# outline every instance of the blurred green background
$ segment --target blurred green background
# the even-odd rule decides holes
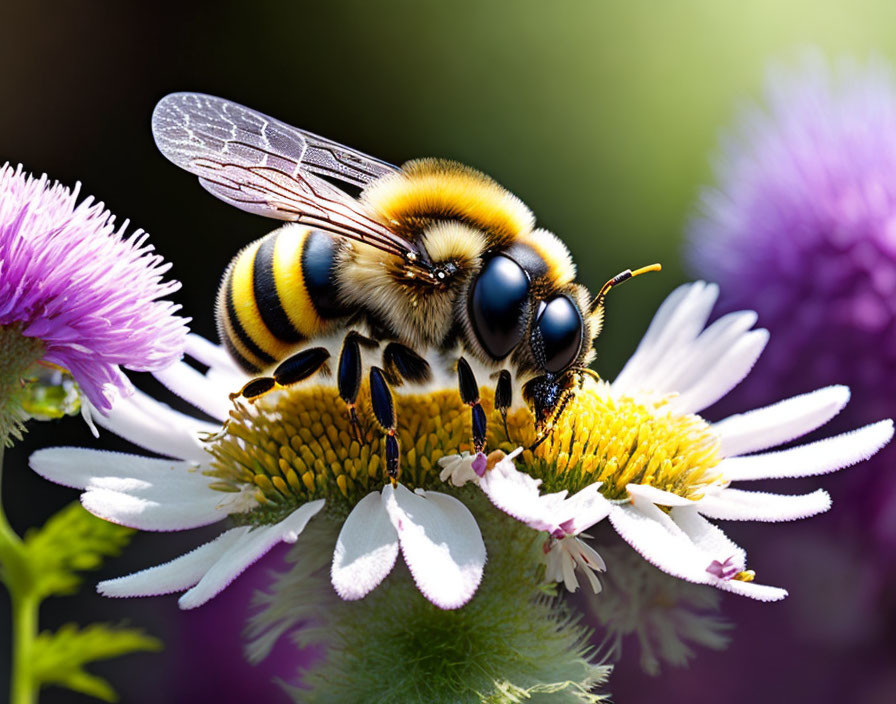
[[[660,299],[686,276],[679,261],[683,231],[700,185],[707,182],[720,130],[731,121],[739,104],[757,97],[769,61],[792,61],[807,46],[832,54],[896,56],[896,4],[885,0],[754,2],[715,1],[405,2],[122,3],[4,3],[0,15],[5,37],[0,46],[0,157],[71,184],[77,180],[119,215],[150,231],[155,247],[174,263],[173,275],[185,283],[177,297],[199,333],[213,337],[212,304],[220,274],[239,247],[273,228],[271,223],[220,204],[157,153],[148,130],[153,103],[169,91],[194,90],[221,95],[396,163],[421,155],[459,159],[492,175],[530,205],[541,223],[565,239],[577,260],[581,281],[595,288],[619,270],[660,260],[665,270],[624,287],[611,298],[596,368],[611,377],[629,355]],[[93,442],[76,420],[35,427],[26,442],[9,455],[4,495],[13,524],[21,532],[75,495],[32,476],[23,466],[29,451],[46,444]],[[92,615],[131,619],[170,635],[178,628],[174,598],[150,600],[157,606],[103,602],[90,595],[65,600],[44,615],[48,627],[88,609]],[[170,655],[137,657],[127,682],[111,666],[108,671],[129,702],[157,701],[144,686],[171,671]],[[110,573],[155,563],[200,538],[142,535]],[[66,694],[48,692],[43,701],[68,701]],[[167,701],[188,701],[188,697],[169,692]]]

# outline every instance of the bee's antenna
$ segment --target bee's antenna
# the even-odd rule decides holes
[[[661,264],[656,263],[651,265],[640,268],[633,271],[628,269],[618,274],[604,284],[591,304],[590,311],[593,313],[603,305],[604,298],[612,288],[630,279],[645,273],[655,271],[661,271]]]

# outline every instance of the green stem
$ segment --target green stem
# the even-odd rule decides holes
[[[11,671],[10,704],[34,704],[37,700],[37,691],[31,671],[31,658],[33,646],[38,632],[38,614],[40,599],[34,590],[34,581],[31,574],[23,541],[13,530],[7,519],[0,499],[0,565],[3,581],[9,590],[12,615],[13,662]],[[2,471],[4,448],[0,443],[0,479],[2,479]]]

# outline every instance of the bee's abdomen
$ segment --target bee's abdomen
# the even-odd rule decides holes
[[[285,358],[303,341],[321,334],[331,320],[343,317],[349,312],[339,302],[335,274],[339,245],[339,239],[327,233],[296,225],[287,225],[246,247],[233,259],[224,276],[218,296],[216,314],[221,340],[236,361],[247,371],[258,372]]]

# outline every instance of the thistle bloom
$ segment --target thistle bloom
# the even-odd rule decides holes
[[[228,392],[242,387],[246,379],[221,348],[190,334],[186,353],[209,368],[204,375],[182,361],[156,374],[157,378],[195,407],[219,421],[216,425],[175,411],[140,391],[118,402],[110,415],[98,423],[133,443],[171,460],[79,448],[55,448],[37,451],[31,458],[31,468],[50,480],[84,490],[81,503],[98,517],[142,530],[185,530],[229,519],[234,525],[214,540],[173,561],[97,585],[107,597],[143,596],[187,590],[178,601],[182,608],[195,608],[212,598],[278,542],[294,543],[309,521],[327,507],[326,515],[345,523],[334,548],[332,579],[336,591],[346,599],[362,598],[385,578],[395,563],[399,548],[422,593],[440,608],[453,609],[465,604],[477,590],[485,561],[485,549],[475,520],[460,500],[428,489],[441,485],[434,468],[444,446],[456,451],[464,434],[460,401],[455,390],[397,400],[404,464],[403,484],[383,486],[379,433],[368,429],[364,445],[354,439],[337,389],[315,384],[302,385],[266,396],[251,406],[232,406]],[[443,404],[456,410],[450,423],[443,424],[435,417],[419,423],[429,408]]]
[[[717,185],[702,190],[699,214],[690,225],[688,256],[695,271],[723,284],[722,306],[728,311],[746,305],[758,311],[774,337],[760,368],[762,378],[750,388],[754,398],[769,397],[783,388],[799,390],[845,380],[870,418],[892,413],[896,382],[896,152],[896,91],[890,70],[883,62],[843,63],[832,73],[821,56],[812,54],[796,69],[771,72],[766,85],[767,108],[747,111],[725,141],[716,164]]]
[[[173,315],[179,307],[160,299],[179,288],[179,283],[161,281],[169,267],[147,242],[147,235],[139,230],[125,237],[126,224],[116,229],[113,215],[89,197],[76,205],[80,187],[71,190],[57,183],[51,185],[45,175],[38,180],[7,164],[0,168],[0,348],[0,376],[14,363],[27,366],[38,361],[68,370],[92,405],[105,414],[110,410],[114,389],[127,394],[131,388],[119,365],[144,372],[162,369],[181,357],[186,334],[185,319]]]
[[[607,516],[618,534],[655,566],[673,576],[766,601],[782,599],[786,590],[752,583],[753,573],[747,569],[745,552],[707,519],[785,521],[809,517],[830,508],[829,495],[821,489],[806,495],[782,495],[731,488],[732,482],[813,476],[841,469],[872,456],[892,438],[893,422],[887,419],[848,433],[777,452],[758,452],[801,436],[823,425],[842,409],[850,395],[845,387],[830,387],[710,424],[696,414],[721,398],[749,372],[769,339],[766,330],[751,330],[757,315],[751,312],[730,313],[703,329],[718,295],[718,287],[700,282],[678,288],[662,304],[634,355],[613,383],[589,382],[576,395],[554,429],[540,458],[522,455],[523,472],[515,468],[513,457],[504,458],[477,483],[495,505],[538,530],[576,532]],[[577,491],[570,500],[556,490]],[[541,483],[553,493],[541,494]]]
[[[758,370],[760,379],[737,397],[750,403],[762,403],[780,392],[794,393],[829,383],[848,383],[855,401],[845,415],[854,423],[893,414],[896,383],[896,88],[890,68],[883,61],[841,62],[833,71],[821,56],[813,53],[794,69],[773,71],[766,82],[766,107],[745,113],[724,143],[716,165],[716,184],[702,190],[699,213],[690,224],[687,254],[693,270],[723,284],[722,306],[729,311],[750,301],[774,335]],[[891,447],[875,461],[879,471],[864,472],[850,481],[853,502],[871,527],[860,539],[864,547],[869,533],[880,541],[874,563],[882,567],[892,562],[896,487],[888,470],[896,455]]]

